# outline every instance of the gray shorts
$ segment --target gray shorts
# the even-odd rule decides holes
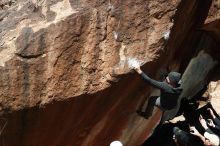
[[[161,105],[161,98],[159,96],[156,100],[155,105],[163,111],[165,111],[165,110]]]
[[[161,106],[160,98],[159,96],[156,100],[155,105],[159,107]]]

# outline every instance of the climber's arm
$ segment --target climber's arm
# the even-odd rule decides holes
[[[143,72],[140,68],[140,66],[136,68],[135,67],[135,71],[139,74],[141,75],[141,76],[144,80],[145,81],[156,88],[163,90],[166,90],[168,85],[167,85],[163,82],[157,81],[153,79],[152,79]]]

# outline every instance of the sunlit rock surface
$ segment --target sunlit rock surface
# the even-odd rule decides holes
[[[1,36],[0,40],[1,48],[0,56],[1,76],[1,103],[4,107],[2,108],[16,109],[48,103],[53,100],[61,100],[80,95],[95,93],[110,86],[110,81],[115,81],[117,76],[129,72],[126,62],[128,57],[134,57],[139,59],[146,63],[157,60],[164,48],[165,39],[163,35],[169,31],[173,24],[172,19],[179,1],[145,1],[141,0],[135,1],[125,1],[121,2],[115,1],[94,1],[57,0],[53,1],[41,0],[25,1],[27,0],[22,0],[7,4],[5,1],[5,6],[1,13],[1,22],[0,20]]]

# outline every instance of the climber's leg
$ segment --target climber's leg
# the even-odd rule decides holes
[[[137,111],[138,114],[146,118],[148,118],[152,115],[154,108],[154,107],[156,103],[156,100],[160,97],[156,96],[152,96],[152,98],[151,96],[148,102],[147,109],[146,107],[145,112],[141,111]]]
[[[148,100],[149,100],[148,97],[144,97],[139,106],[139,109],[137,111],[138,113],[143,112],[145,112],[146,106],[147,108]]]

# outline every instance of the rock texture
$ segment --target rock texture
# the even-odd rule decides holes
[[[81,146],[108,146],[112,140],[120,140],[126,146],[139,146],[147,139],[160,121],[161,111],[156,109],[151,119],[146,120],[138,116],[135,112],[146,100],[153,90],[141,81],[137,74],[132,73],[127,64],[127,60],[134,57],[144,62],[143,69],[149,76],[159,79],[166,70],[179,70],[183,72],[196,50],[201,34],[196,32],[198,28],[202,28],[207,16],[216,18],[218,11],[208,14],[209,8],[214,9],[210,0],[187,0],[183,1],[177,0],[139,0],[133,1],[127,0],[29,0],[3,0],[0,4],[0,97],[1,127],[6,126],[0,136],[0,144],[8,146],[35,146],[39,145],[54,146],[68,145]],[[168,41],[163,37],[171,31]],[[174,116],[168,112],[168,119]],[[189,47],[190,42],[194,45]],[[214,32],[212,28],[209,32]],[[181,57],[189,55],[185,58]]]
[[[146,62],[156,60],[163,50],[165,40],[162,36],[170,29],[173,24],[172,19],[179,1],[171,1],[167,2],[161,1],[150,1],[146,2],[142,0],[136,1],[73,1],[66,0],[60,1],[53,1],[39,0],[37,1],[17,1],[8,8],[1,12],[2,19],[0,23],[1,29],[1,50],[0,54],[1,58],[0,62],[1,68],[1,104],[3,109],[20,109],[26,107],[38,105],[43,105],[54,100],[60,100],[84,94],[89,94],[97,92],[110,86],[110,82],[115,81],[118,75],[130,72],[126,66],[126,60],[130,57],[135,57]]]

